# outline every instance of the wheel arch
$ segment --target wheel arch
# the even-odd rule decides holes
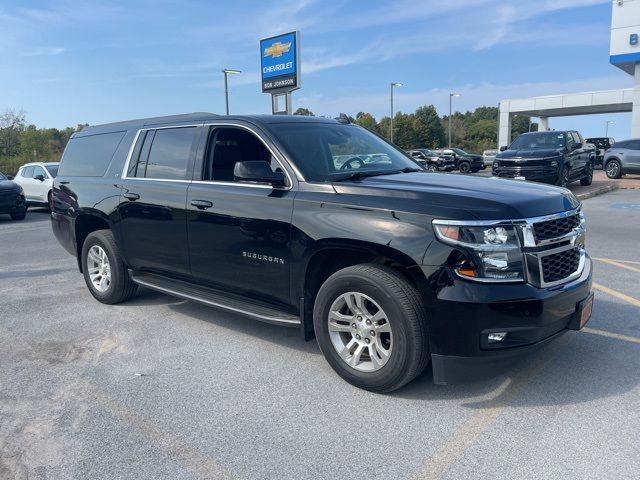
[[[301,285],[295,297],[301,298],[301,319],[303,335],[306,340],[313,338],[313,314],[315,299],[318,291],[327,278],[337,271],[350,266],[365,263],[377,263],[391,267],[399,273],[417,288],[423,298],[428,289],[427,280],[415,260],[397,249],[387,246],[364,241],[345,239],[326,239],[318,243],[312,252],[308,254],[300,269],[302,273],[299,279],[294,281],[293,285]]]
[[[76,254],[79,271],[83,272],[82,268],[81,253],[84,242],[89,234],[95,231],[105,229],[112,230],[111,222],[108,219],[102,212],[85,212],[78,214],[74,221],[74,235],[76,247]]]

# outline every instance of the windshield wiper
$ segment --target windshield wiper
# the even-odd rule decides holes
[[[385,175],[389,175],[401,173],[408,173],[424,171],[422,169],[415,167],[407,167],[402,169],[396,170],[373,171],[367,172],[354,172],[350,174],[339,178],[331,180],[337,182],[348,180],[378,176]]]

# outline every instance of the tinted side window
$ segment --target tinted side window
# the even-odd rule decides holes
[[[76,176],[99,177],[104,175],[116,151],[126,132],[114,132],[112,133],[100,134],[88,136],[72,138],[66,148],[59,169],[59,176]]]
[[[35,167],[31,166],[23,169],[21,173],[21,177],[26,178],[33,178],[33,172],[34,168]]]
[[[181,180],[187,179],[187,171],[196,130],[196,127],[185,127],[181,128],[174,128],[160,129],[155,132],[155,136],[151,145],[146,167],[145,178]],[[140,171],[138,171],[137,176],[141,176]],[[142,163],[138,168],[142,168]]]
[[[626,148],[633,150],[640,150],[640,140],[631,140],[633,141],[626,142]]]
[[[613,146],[613,148],[619,148],[617,149],[627,148],[628,142],[626,141],[622,141],[620,142],[615,142]]]

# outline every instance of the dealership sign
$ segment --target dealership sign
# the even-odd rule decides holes
[[[298,32],[292,32],[260,40],[262,92],[287,91],[295,90],[300,87],[299,38]]]
[[[610,62],[627,72],[633,74],[635,70],[635,64],[640,61],[640,43],[639,39],[640,29],[640,0],[617,0],[612,2],[612,18],[610,52]]]

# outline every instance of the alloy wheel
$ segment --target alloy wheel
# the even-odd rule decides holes
[[[106,292],[111,284],[111,269],[108,257],[104,249],[98,245],[93,245],[89,250],[87,256],[87,270],[93,286],[97,291],[102,293]]]
[[[607,175],[611,178],[615,178],[618,176],[619,172],[619,166],[617,162],[615,161],[611,161],[607,164],[606,171]]]
[[[372,372],[381,369],[389,360],[393,347],[393,338],[389,319],[384,311],[371,297],[359,292],[348,292],[339,296],[331,306],[328,317],[328,327],[330,339],[335,350],[345,363],[356,370],[364,372]]]

